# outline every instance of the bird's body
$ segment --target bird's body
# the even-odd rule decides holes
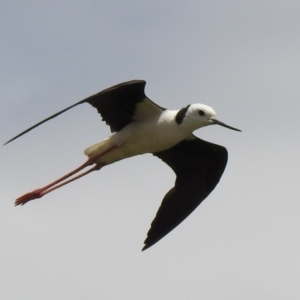
[[[99,158],[95,163],[100,163],[109,164],[128,157],[146,153],[153,153],[167,149],[173,146],[185,138],[183,134],[177,135],[171,124],[168,122],[164,121],[164,115],[171,115],[171,111],[163,111],[160,116],[158,116],[145,122],[134,122],[129,124],[120,131],[115,133],[103,141],[86,149],[85,154],[90,157],[100,154],[110,148],[114,147],[115,148]]]
[[[125,158],[147,153],[154,153],[166,150],[186,139],[193,139],[192,133],[195,128],[194,124],[183,123],[179,124],[177,123],[175,118],[179,111],[177,110],[161,110],[158,115],[153,115],[151,119],[138,121],[135,120],[127,125],[121,130],[102,141],[86,149],[84,152],[88,157],[93,157],[97,156],[111,148],[112,150],[101,156],[94,162],[97,164],[110,164]],[[141,119],[138,116],[137,119]]]
[[[167,234],[186,218],[208,195],[214,188],[222,175],[227,162],[227,151],[224,147],[203,141],[192,134],[194,130],[207,125],[218,124],[234,130],[238,130],[217,120],[215,111],[211,107],[201,104],[195,104],[189,105],[179,110],[167,110],[157,105],[145,96],[144,91],[146,81],[136,80],[123,83],[112,87],[79,102],[31,127],[14,138],[7,142],[8,143],[48,120],[53,118],[71,108],[82,103],[88,103],[95,107],[114,133],[109,137],[85,150],[88,159],[86,163],[64,176],[44,187],[33,191],[22,196],[16,200],[16,205],[22,205],[33,199],[39,198],[52,191],[93,171],[120,160],[145,153],[151,153],[160,158],[172,168],[177,176],[175,186],[166,194],[148,233],[143,250],[151,246]],[[73,176],[90,165],[95,165],[81,174]]]

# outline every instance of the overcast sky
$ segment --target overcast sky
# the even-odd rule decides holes
[[[201,138],[225,146],[229,152],[228,165],[218,186],[188,219],[153,247],[141,253],[146,234],[164,195],[173,186],[175,177],[171,169],[150,154],[132,158],[109,166],[22,207],[13,207],[14,200],[23,194],[46,184],[84,162],[84,149],[110,135],[109,129],[93,108],[86,104],[73,109],[13,142],[1,148],[0,277],[0,298],[12,300],[151,299],[207,299],[212,300],[299,299],[300,295],[300,149],[299,132],[300,86],[300,2],[296,0],[201,1],[197,0],[173,1],[156,0],[150,1],[94,1],[84,0],[24,1],[18,0],[0,2],[1,49],[0,54],[0,122],[2,143],[42,119],[90,95],[117,83],[133,79],[147,80],[146,91],[148,97],[163,107],[177,109],[192,103],[204,103],[216,109],[218,119],[244,131],[240,134],[217,125],[194,132]]]

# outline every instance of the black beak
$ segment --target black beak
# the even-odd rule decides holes
[[[240,131],[240,132],[242,131],[238,129],[230,126],[222,122],[217,120],[218,119],[212,118],[209,120],[212,121],[213,124],[221,125],[222,126],[236,131]]]

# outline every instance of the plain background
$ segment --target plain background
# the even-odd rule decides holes
[[[146,233],[164,195],[173,185],[175,177],[171,169],[150,154],[124,160],[92,174],[22,207],[14,207],[13,203],[16,198],[55,179],[85,161],[84,149],[110,135],[109,128],[90,105],[79,106],[40,127],[1,149],[0,272],[0,298],[9,300],[124,299],[229,299],[300,299],[300,240],[299,236],[300,190],[299,112],[300,108],[300,4],[299,0],[198,1],[189,0],[181,1],[92,1],[88,0],[26,1],[1,1],[0,8],[1,47],[0,56],[0,123],[2,143],[42,119],[92,94],[117,83],[133,79],[147,80],[146,95],[161,106],[176,109],[191,103],[204,103],[216,109],[218,119],[244,131],[239,133],[215,125],[195,132],[199,137],[225,146],[229,152],[229,162],[219,185],[188,219],[151,249],[141,252]]]

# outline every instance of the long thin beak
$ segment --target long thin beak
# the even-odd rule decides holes
[[[209,119],[211,120],[213,124],[221,125],[222,126],[236,131],[240,131],[240,132],[242,131],[238,129],[230,126],[222,122],[217,120],[218,119],[213,118]]]

